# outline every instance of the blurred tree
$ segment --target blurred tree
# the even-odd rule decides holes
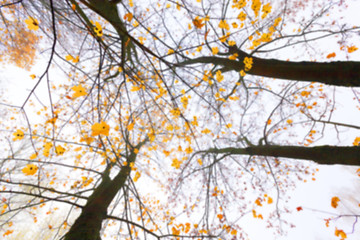
[[[303,1],[213,1],[209,0],[140,2],[100,0],[24,1],[3,1],[0,6],[2,19],[1,48],[7,61],[25,69],[30,69],[40,55],[48,61],[40,75],[29,75],[37,81],[21,106],[1,105],[14,111],[14,118],[3,122],[3,132],[7,139],[1,161],[2,204],[1,221],[4,236],[11,236],[22,215],[30,216],[34,225],[42,214],[52,214],[62,220],[48,225],[45,231],[54,233],[52,237],[68,240],[131,239],[199,238],[246,239],[246,228],[241,226],[241,219],[249,214],[257,220],[264,219],[279,235],[285,222],[281,216],[288,211],[284,199],[295,184],[316,173],[317,169],[308,161],[289,161],[285,159],[310,160],[322,164],[360,165],[360,137],[356,136],[350,141],[344,141],[343,129],[360,130],[358,125],[332,119],[338,107],[335,98],[339,86],[347,87],[346,94],[352,94],[355,102],[348,111],[359,110],[359,80],[359,62],[350,60],[357,48],[354,38],[360,30],[338,16],[349,7],[342,2],[323,1],[304,5]],[[323,145],[316,143],[323,138],[331,139],[335,134],[339,140]],[[48,88],[47,97],[38,99],[37,95],[45,96],[39,87],[44,82]],[[15,151],[22,141],[32,144],[27,150]],[[344,238],[345,231],[336,230],[335,235]],[[341,61],[328,62],[337,55]]]

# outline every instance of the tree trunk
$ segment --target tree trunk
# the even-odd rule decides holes
[[[202,57],[186,60],[177,65],[180,66],[203,63],[211,63],[211,64],[224,66],[225,71],[232,70],[240,71],[244,69],[244,65],[243,61],[244,57],[252,57],[253,61],[252,68],[246,73],[253,75],[278,79],[291,80],[310,82],[317,82],[332,85],[350,87],[360,87],[360,62],[347,61],[343,62],[339,61],[335,62],[304,62],[306,61],[298,62],[284,61],[273,59],[265,59],[251,56],[240,50],[233,50],[232,52],[238,53],[238,60],[233,60],[212,56],[206,57]]]
[[[261,146],[252,146],[245,148],[238,148],[232,147],[217,149],[216,147],[203,152],[209,153],[222,154],[247,155],[253,155],[275,157],[279,157],[297,159],[310,160],[315,162],[319,164],[327,164],[329,165],[336,164],[360,166],[360,147],[348,147],[328,146],[328,145],[312,147],[290,146],[268,145]]]
[[[124,186],[128,176],[130,175],[131,171],[130,163],[135,162],[136,154],[132,151],[130,155],[127,160],[128,165],[122,166],[120,171],[112,181],[108,175],[110,173],[104,173],[102,181],[96,188],[89,198],[80,215],[75,222],[71,227],[69,231],[65,236],[64,240],[101,240],[100,233],[102,226],[102,221],[106,218],[107,214],[107,210],[110,204],[120,189]],[[146,142],[142,142],[135,147],[138,149]]]

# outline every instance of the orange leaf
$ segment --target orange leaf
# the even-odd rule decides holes
[[[333,208],[337,208],[338,204],[338,202],[341,200],[339,198],[335,196],[335,198],[334,196],[331,200],[331,205]]]
[[[336,56],[335,52],[328,54],[326,58],[329,58],[327,59],[332,58]]]

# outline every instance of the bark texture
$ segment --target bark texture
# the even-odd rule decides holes
[[[290,146],[268,145],[264,145],[262,146],[252,146],[245,148],[234,148],[232,147],[219,149],[215,148],[209,149],[206,153],[226,154],[243,155],[255,155],[262,156],[279,157],[295,159],[310,160],[320,164],[332,165],[335,164],[349,165],[360,166],[360,146],[351,147],[347,147],[331,146],[328,145],[312,147]]]
[[[238,53],[238,60],[233,60],[213,56],[205,57],[201,57],[184,61],[177,66],[182,66],[194,64],[203,64],[205,63],[223,66],[227,70],[232,70],[239,71],[244,69],[244,65],[243,61],[244,57],[252,57],[253,61],[252,68],[246,73],[253,75],[278,79],[302,81],[307,82],[317,82],[330,85],[349,87],[360,87],[360,62],[348,61],[326,62],[310,62],[302,61],[300,62],[284,61],[273,59],[265,59],[251,56],[240,50],[232,51]]]
[[[133,151],[127,159],[128,165],[120,167],[121,169],[114,179],[111,180],[109,177],[109,172],[104,173],[102,181],[96,188],[89,198],[80,215],[75,222],[71,227],[69,231],[65,236],[64,240],[101,240],[100,234],[102,226],[102,221],[106,218],[107,214],[107,210],[110,204],[116,195],[122,187],[124,187],[126,181],[131,171],[130,163],[134,163],[137,155]],[[145,143],[143,142],[136,146],[137,150]]]

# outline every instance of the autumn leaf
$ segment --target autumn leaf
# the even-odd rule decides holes
[[[348,53],[351,53],[357,50],[359,49],[355,46],[349,46],[351,47],[347,46],[347,49]]]
[[[347,237],[346,233],[342,230],[336,228],[335,231],[335,236],[340,237],[343,239],[347,238]]]
[[[87,95],[86,89],[80,84],[80,85],[75,86],[71,88],[74,92],[72,97],[75,98]]]
[[[34,175],[37,172],[38,168],[35,164],[27,164],[26,167],[23,168],[22,171],[26,176],[30,175]]]
[[[353,143],[354,146],[359,146],[360,144],[360,137],[356,137]]]
[[[224,29],[229,30],[230,28],[229,24],[225,21],[227,20],[220,20],[219,25],[218,23],[218,27],[221,29]]]
[[[68,55],[64,58],[68,61],[72,61],[70,62],[77,63],[79,61],[79,57],[78,55],[75,59],[72,55]]]
[[[30,17],[29,18],[25,20],[26,25],[27,23],[27,27],[29,30],[33,30],[35,31],[39,29],[39,21],[37,19]]]
[[[331,200],[331,205],[333,208],[337,208],[338,204],[338,202],[341,200],[339,198],[335,196],[335,198],[334,196]]]
[[[215,55],[219,52],[219,51],[218,47],[212,47],[212,54]]]
[[[95,25],[93,29],[95,33],[98,37],[102,37],[103,36],[103,32],[102,27],[99,22],[97,22],[96,20]]]
[[[126,21],[131,22],[133,18],[133,14],[129,12],[130,13],[126,13],[123,18],[125,19],[123,20],[128,20]]]
[[[336,53],[334,52],[329,54],[325,57],[329,59],[330,58],[334,58],[336,55]]]
[[[199,29],[201,29],[205,24],[204,22],[203,24],[203,19],[200,19],[199,16],[196,16],[194,20],[192,21],[195,27]]]
[[[91,130],[92,128],[92,134],[90,135],[94,136],[103,135],[108,136],[109,134],[110,127],[106,122],[102,121],[101,123],[96,123],[92,125]]]
[[[61,145],[58,145],[57,147],[56,145],[55,152],[57,155],[63,155],[65,151],[65,147],[64,149]]]
[[[22,131],[18,129],[15,133],[13,133],[14,138],[12,139],[15,141],[20,140],[24,138],[24,134],[23,131]]]

